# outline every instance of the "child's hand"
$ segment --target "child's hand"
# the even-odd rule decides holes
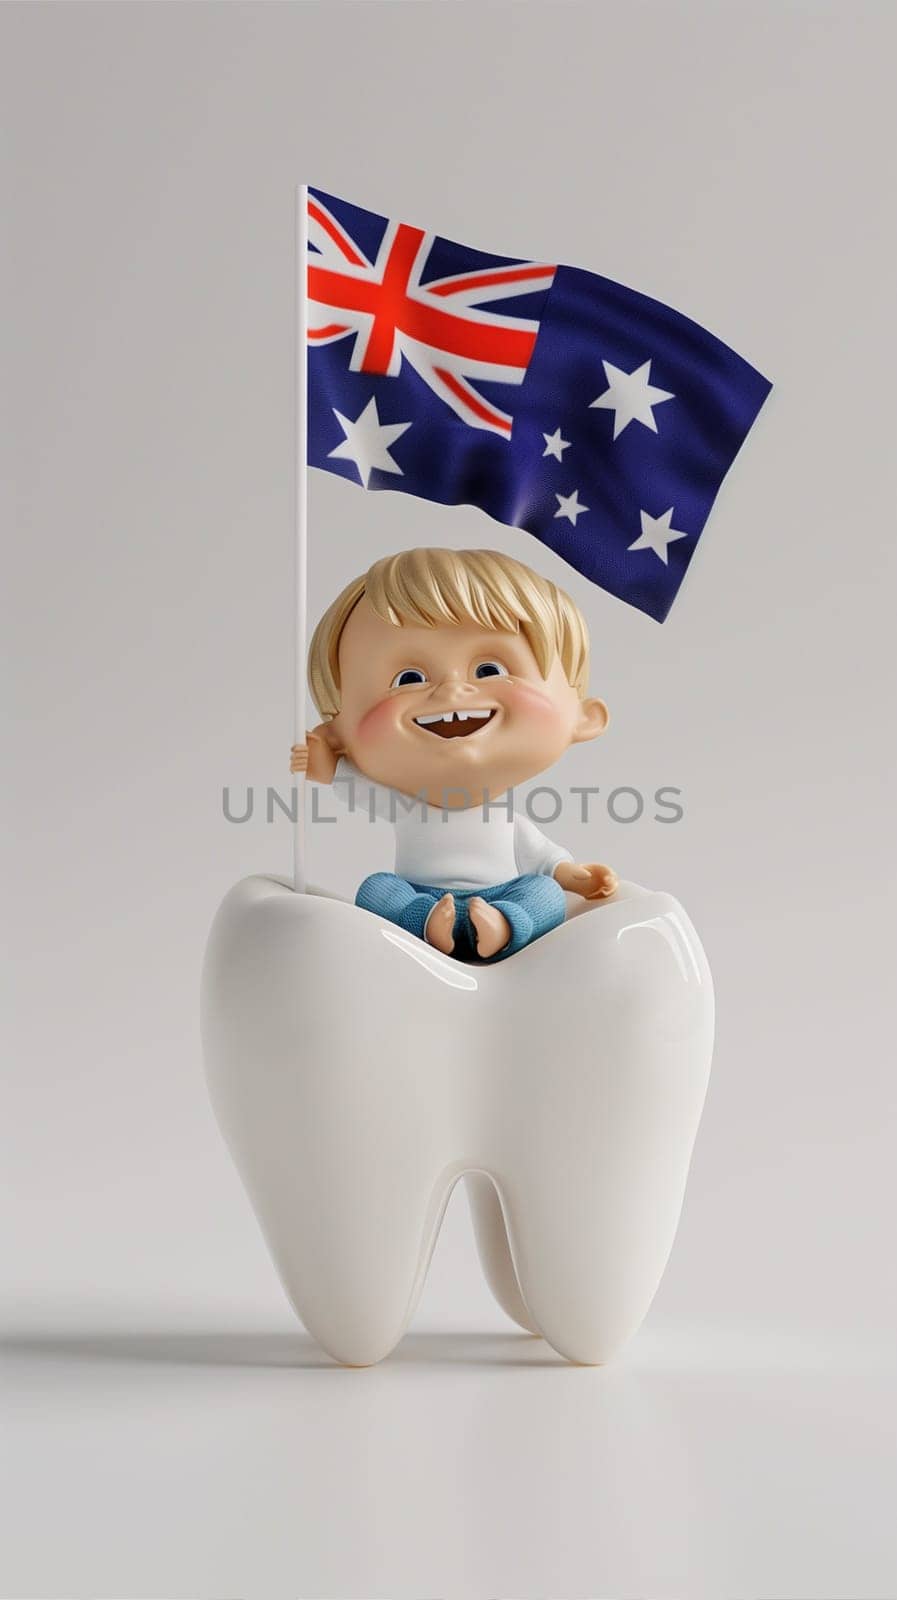
[[[555,870],[554,875],[555,879],[564,890],[578,894],[588,900],[607,898],[614,893],[618,885],[618,877],[611,867],[601,864],[581,864],[566,862],[561,862]]]
[[[308,734],[307,742],[291,746],[290,773],[306,773],[313,781],[321,783],[330,783],[334,777],[339,753],[331,744],[325,732],[326,724],[321,724],[318,728]]]

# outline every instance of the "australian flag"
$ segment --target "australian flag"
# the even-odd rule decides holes
[[[759,372],[704,328],[657,301],[586,270],[489,254],[309,190],[309,463],[374,489],[393,488],[443,504],[473,504],[503,524],[526,530],[597,584],[662,622],[673,602],[725,476],[772,385]]]

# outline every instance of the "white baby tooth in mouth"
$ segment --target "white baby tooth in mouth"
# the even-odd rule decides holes
[[[441,737],[463,737],[479,730],[491,720],[495,713],[494,708],[478,708],[465,711],[455,710],[442,713],[423,715],[414,718],[415,724]]]

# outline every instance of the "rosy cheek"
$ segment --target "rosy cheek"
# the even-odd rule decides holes
[[[561,721],[560,709],[551,695],[534,684],[523,680],[516,680],[502,686],[500,698],[510,714],[546,725],[556,724]]]
[[[368,710],[356,725],[355,738],[358,743],[369,747],[381,742],[394,731],[398,720],[398,710],[395,699],[385,698]]]

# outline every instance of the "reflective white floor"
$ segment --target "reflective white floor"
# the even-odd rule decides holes
[[[2,1593],[7,1596],[291,1597],[543,1596],[723,1600],[730,1596],[892,1599],[897,1589],[895,1542],[895,1385],[882,1354],[815,1344],[803,1337],[648,1325],[619,1363],[602,1371],[570,1368],[540,1342],[512,1331],[496,1312],[495,1326],[474,1332],[416,1327],[389,1363],[363,1372],[335,1368],[287,1318],[264,1327],[159,1321],[142,1325],[22,1327],[3,1336],[5,1377]]]

